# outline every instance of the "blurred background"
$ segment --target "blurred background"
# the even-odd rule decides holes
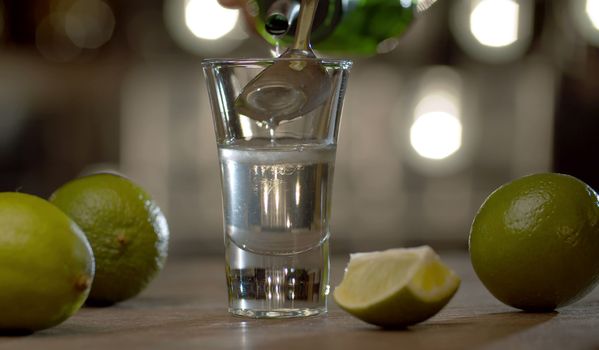
[[[355,58],[345,101],[335,176],[332,235],[332,251],[338,253],[423,243],[438,247],[465,249],[471,220],[486,196],[504,182],[534,172],[556,171],[575,175],[599,190],[598,142],[599,126],[599,0],[440,0],[416,21],[404,36],[380,46],[379,55]],[[218,163],[210,108],[200,65],[204,57],[270,57],[273,47],[247,29],[237,10],[223,10],[215,0],[0,0],[0,190],[31,193],[46,197],[59,186],[74,177],[99,170],[117,170],[133,178],[153,195],[166,214],[171,228],[171,255],[222,253],[222,217]]]

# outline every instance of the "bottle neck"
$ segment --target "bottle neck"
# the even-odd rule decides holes
[[[273,36],[280,36],[286,34],[291,26],[292,22],[296,20],[299,14],[300,6],[300,0],[275,0],[268,8],[264,22],[266,31]]]
[[[265,28],[268,33],[274,36],[281,36],[285,35],[291,37],[295,36],[300,6],[300,0],[276,0],[274,1],[265,1],[267,8],[265,19]],[[312,42],[318,42],[323,40],[331,34],[341,20],[343,15],[351,8],[354,7],[358,0],[319,0],[312,27]]]

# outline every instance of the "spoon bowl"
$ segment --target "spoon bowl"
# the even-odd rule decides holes
[[[247,84],[235,102],[235,108],[237,112],[257,121],[273,120],[277,124],[283,120],[290,120],[308,113],[323,104],[330,93],[331,85],[331,78],[320,62],[314,57],[304,56],[303,53],[298,54],[293,50],[288,50],[271,66],[265,69]]]
[[[327,72],[310,48],[309,41],[311,27],[317,0],[302,0],[294,45],[279,57],[274,64],[264,70],[251,80],[236,99],[235,108],[237,112],[257,121],[267,121],[276,125],[285,120],[295,119],[312,111],[324,103],[331,90],[331,79]]]

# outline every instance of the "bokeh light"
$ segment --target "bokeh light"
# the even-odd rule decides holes
[[[426,158],[439,160],[446,158],[460,149],[462,141],[462,126],[460,121],[456,116],[444,111],[433,111],[417,116],[410,129],[410,142],[415,151],[421,156]]]
[[[68,62],[77,58],[87,49],[96,49],[108,42],[113,35],[115,24],[115,17],[110,7],[103,0],[78,0],[72,1],[62,0],[57,2],[55,8],[37,25],[35,41],[39,52],[48,60],[59,62]]]
[[[197,37],[202,39],[215,40],[220,38],[232,31],[238,21],[239,11],[225,8],[220,5],[216,0],[188,0],[185,6],[185,22],[190,31]]]
[[[564,6],[560,7],[555,10],[556,18],[562,19],[561,24],[565,29],[573,26],[576,31],[585,41],[594,46],[599,47],[599,0],[572,0],[564,4],[569,6],[568,10],[571,16],[568,21],[562,17]]]
[[[164,8],[164,22],[169,33],[176,43],[182,48],[194,54],[205,57],[226,55],[244,42],[248,37],[239,18],[239,11],[225,8],[220,5],[217,0],[165,0],[163,4]]]
[[[57,11],[52,13],[43,19],[38,25],[36,29],[36,35],[35,40],[38,51],[48,60],[58,62],[68,62],[78,57],[81,53],[82,49],[74,44],[67,35],[65,31],[65,23],[66,13]]]
[[[587,0],[586,2],[585,11],[595,29],[599,31],[599,0]]]
[[[475,6],[470,15],[470,29],[473,35],[481,44],[492,47],[501,47],[510,45],[518,40],[519,4],[511,0],[482,0]]]
[[[100,0],[77,0],[68,10],[65,17],[65,32],[69,39],[77,46],[81,48],[94,49],[98,48],[107,42],[111,37],[113,33],[115,24],[115,18],[111,9],[106,3]]]
[[[459,72],[447,66],[435,66],[423,71],[413,87],[414,91],[408,112],[405,116],[405,124],[399,124],[398,128],[406,134],[405,141],[402,147],[410,147],[413,152],[409,152],[407,159],[414,168],[423,173],[431,175],[448,174],[460,169],[468,162],[469,156],[467,136],[471,138],[471,134],[466,135],[466,131],[472,132],[471,119],[464,116],[462,95],[463,81]]]
[[[504,63],[516,60],[526,54],[533,37],[534,23],[535,1],[511,0],[455,0],[450,2],[450,28],[456,40],[466,53],[479,60],[492,63]]]

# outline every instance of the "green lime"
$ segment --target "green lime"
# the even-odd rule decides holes
[[[121,176],[106,173],[87,176],[70,181],[51,194],[50,201],[60,208],[77,223],[86,234],[96,257],[96,274],[88,300],[88,304],[108,305],[131,298],[141,292],[163,267],[166,260],[169,234],[166,220],[160,209],[145,191],[131,181]]]
[[[533,311],[550,311],[578,300],[592,290],[599,280],[599,204],[597,194],[586,184],[572,176],[552,173],[545,173],[527,176],[501,186],[486,199],[477,213],[471,228],[469,243],[471,262],[479,278],[491,293],[501,301],[519,309]]]
[[[0,332],[23,332],[40,330],[54,326],[62,322],[79,310],[88,295],[94,274],[94,257],[88,242],[77,225],[57,208],[41,198],[21,193],[6,192],[0,194],[0,225],[2,229],[0,235]]]
[[[395,328],[401,328],[421,322],[431,317],[437,313],[446,305],[456,292],[460,284],[460,279],[454,272],[444,265],[435,252],[428,246],[421,247],[392,249],[380,252],[360,253],[352,254],[343,279],[341,283],[333,292],[334,299],[341,308],[366,322],[384,327]]]

